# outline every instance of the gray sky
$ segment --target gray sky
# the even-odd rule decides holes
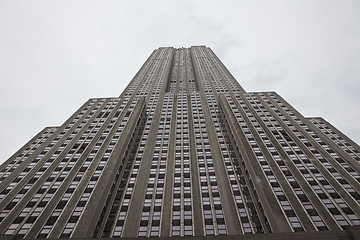
[[[0,163],[4,161],[46,126],[59,126],[87,100],[94,97],[113,97],[119,95],[154,49],[162,46],[189,47],[193,45],[205,45],[211,47],[240,83],[248,91],[276,91],[305,116],[321,116],[337,127],[359,144],[360,140],[360,113],[360,0],[298,0],[201,1],[188,0],[176,1],[100,1],[82,0],[5,1],[0,0],[0,147]]]

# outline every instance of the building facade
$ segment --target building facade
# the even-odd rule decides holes
[[[360,217],[360,147],[322,118],[305,118],[275,92],[246,92],[238,83],[210,48],[202,46],[187,48],[160,48],[154,51],[119,97],[90,99],[61,126],[46,128],[31,140],[0,167],[0,237],[33,239],[38,238],[72,238],[189,237],[216,236],[221,235],[225,238],[236,236],[240,239],[261,239],[255,236],[279,236],[294,236],[332,239],[353,239],[359,233]]]

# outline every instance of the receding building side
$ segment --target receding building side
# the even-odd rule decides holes
[[[222,236],[228,238],[251,239],[261,233],[265,240],[275,236],[281,239],[294,238],[355,239],[359,231],[360,217],[360,147],[322,118],[305,118],[275,92],[246,92],[211,50],[203,45],[189,48],[160,48],[154,51],[119,97],[90,99],[61,126],[46,128],[31,140],[0,167],[0,236],[11,238],[74,238],[159,237]]]

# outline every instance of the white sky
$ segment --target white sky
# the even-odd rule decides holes
[[[4,161],[46,126],[59,126],[89,98],[98,97],[115,97],[119,95],[154,49],[162,46],[189,47],[193,45],[205,45],[211,47],[244,88],[248,91],[276,91],[305,116],[322,116],[358,143],[360,143],[360,131],[358,123],[360,118],[360,0],[272,0],[196,1],[192,0],[172,1],[130,1],[52,0],[34,1],[0,0],[0,163]]]

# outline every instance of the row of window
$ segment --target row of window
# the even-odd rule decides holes
[[[20,214],[9,227],[5,234],[13,234],[17,231],[21,232],[20,236],[22,236],[29,230],[30,226],[29,224],[24,224],[24,222],[31,223],[35,222],[38,215],[36,212],[36,203],[39,202],[44,194],[44,188],[50,186],[50,182],[55,178],[51,178],[46,181],[35,196],[34,195]],[[58,148],[28,182],[20,191],[15,197],[1,213],[4,218],[23,197],[28,190],[32,188],[37,181],[50,166],[53,166],[53,163],[65,147],[64,143]],[[69,125],[27,166],[20,175],[22,179],[25,175],[30,174],[34,171],[31,171],[42,159],[57,143],[67,132],[71,127],[75,125],[80,118],[87,112],[91,105],[93,105],[96,101],[92,99],[89,103]],[[79,130],[81,128],[76,128],[70,135],[67,139],[70,141],[75,135]],[[41,201],[39,204],[42,209],[47,202],[47,201]],[[59,186],[59,181],[53,184]],[[55,171],[59,172],[59,168],[55,168]],[[53,192],[53,188],[48,195],[51,193],[52,196]],[[48,197],[44,198],[49,200]],[[16,228],[14,227],[16,224]],[[33,210],[35,213],[34,215]]]
[[[102,121],[105,121],[109,113],[116,112],[107,125],[105,129],[100,136],[92,150],[83,163],[79,173],[74,179],[73,183],[82,181],[82,185],[87,183],[83,191],[80,195],[80,197],[73,209],[72,213],[67,218],[67,222],[60,236],[64,238],[70,237],[75,228],[77,223],[83,214],[89,199],[90,199],[97,184],[100,179],[102,174],[111,155],[129,118],[129,114],[135,106],[134,102],[131,104],[123,118],[118,122],[119,117],[123,109],[124,109],[128,101],[123,101],[119,107],[116,101],[108,102],[108,107],[102,110],[104,114],[99,114]],[[119,125],[114,132],[107,146],[103,145],[106,141],[115,125]],[[70,199],[71,195],[65,193],[64,197]],[[45,234],[40,233],[39,237],[46,237]],[[43,229],[46,229],[47,225],[51,225],[51,221],[50,224],[45,225]],[[99,126],[102,126],[106,123],[104,122]],[[95,167],[89,167],[91,166],[97,166]]]
[[[103,125],[108,116],[107,112],[112,112],[116,106],[123,108],[126,103],[119,106],[119,98],[113,100],[109,100],[99,113],[98,117],[93,118],[93,122],[89,123],[87,130],[84,126],[98,108],[93,109],[70,136],[65,140],[63,145],[59,148],[58,153],[51,156],[53,162],[59,155],[64,157],[57,166],[51,165],[54,166],[54,170],[39,189],[38,192],[31,200],[23,211],[15,221],[17,221],[21,218],[28,223],[34,223],[38,215],[33,215],[40,206],[43,210],[51,198],[62,185],[62,183],[67,177],[70,171],[74,171],[78,168],[78,172],[53,212],[40,232],[39,236],[44,237],[48,235],[68,201],[71,197],[80,181],[91,164],[97,164],[93,160],[117,119],[119,114],[115,113],[115,115],[111,120],[101,135],[96,134]],[[86,174],[90,177],[88,185],[73,213],[64,231],[65,233],[64,237],[71,233],[70,229],[76,225],[74,224],[81,215],[87,201],[90,197],[93,189],[101,173],[104,168],[114,146],[125,124],[122,122],[114,136],[115,142],[111,141],[108,147],[104,152],[102,157],[96,158],[100,161],[94,172],[93,176]],[[91,151],[87,151],[87,157],[83,155],[89,143],[93,141],[95,135],[99,135],[99,139]],[[78,139],[66,155],[60,153],[66,148],[65,147],[72,142],[75,137]],[[29,229],[28,224],[24,224],[20,229],[19,236],[24,236]],[[105,102],[105,99],[99,101],[98,107]],[[36,176],[42,176],[42,171],[36,173]],[[83,164],[79,163],[79,158],[83,159]],[[83,130],[80,136],[79,129]],[[74,124],[77,119],[75,117]],[[10,232],[5,233],[10,235]]]
[[[309,118],[310,122],[312,123],[322,132],[330,139],[342,149],[352,158],[356,161],[360,163],[360,152],[353,146],[347,141],[340,136],[336,131],[336,129],[334,129],[325,122],[323,121],[319,118]]]
[[[56,127],[50,127],[45,129],[43,133],[36,139],[25,149],[12,161],[2,169],[1,168],[0,175],[0,182],[1,182],[13,172],[16,168],[20,166],[20,164],[45,142],[58,128]],[[0,194],[0,200],[6,195],[4,194]],[[21,173],[20,176],[22,176],[21,179],[25,173]]]

